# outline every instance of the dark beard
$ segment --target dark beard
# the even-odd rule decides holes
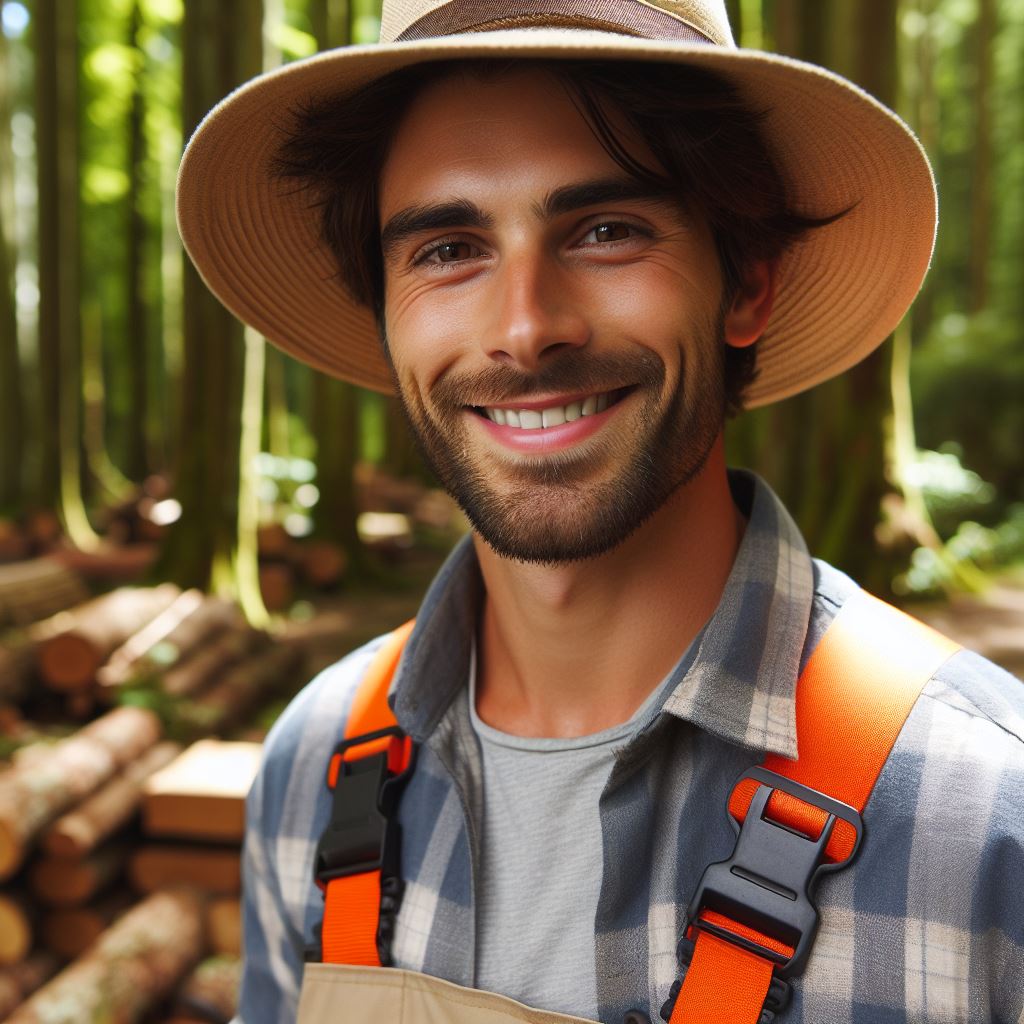
[[[467,515],[473,527],[497,554],[517,561],[550,565],[598,557],[621,544],[659,509],[676,490],[701,472],[724,423],[723,353],[722,324],[715,325],[718,344],[705,337],[695,347],[716,352],[711,365],[699,368],[700,383],[688,406],[683,394],[688,368],[684,362],[679,380],[663,413],[656,410],[665,380],[665,365],[655,354],[644,348],[628,356],[595,356],[571,352],[550,360],[536,375],[498,364],[475,376],[448,374],[433,387],[430,404],[438,411],[431,416],[419,394],[409,395],[397,387],[414,438],[426,462]],[[502,478],[513,486],[496,490],[469,452],[463,418],[468,401],[479,407],[544,393],[599,393],[620,388],[625,381],[632,386],[633,401],[642,400],[638,429],[630,432],[620,423],[612,439],[537,458],[518,457],[514,465],[501,465]],[[611,461],[621,467],[614,479],[588,483],[594,469]],[[610,423],[601,434],[617,428]]]

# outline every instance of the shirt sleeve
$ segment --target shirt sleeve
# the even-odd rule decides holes
[[[295,1019],[303,964],[303,939],[290,925],[273,862],[273,838],[263,833],[264,768],[260,773],[248,797],[246,834],[243,857],[243,950],[244,962],[238,1014],[232,1024],[277,1024]]]
[[[326,669],[296,697],[275,724],[265,742],[261,766],[247,800],[242,879],[243,935],[243,969],[238,1013],[232,1024],[285,1024],[296,1019],[306,948],[323,913],[323,899],[313,880],[314,851],[329,817],[330,797],[324,782],[331,753],[342,735],[352,697],[383,638],[379,638]]]

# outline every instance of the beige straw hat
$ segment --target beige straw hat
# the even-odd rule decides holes
[[[679,62],[714,70],[734,82],[757,109],[769,108],[763,131],[790,188],[791,207],[801,214],[819,217],[856,204],[851,212],[794,247],[780,264],[776,305],[758,351],[759,376],[748,392],[747,408],[774,402],[836,375],[864,358],[896,327],[918,291],[929,264],[936,226],[936,194],[928,159],[904,122],[857,87],[820,67],[779,56],[735,47],[722,0],[384,0],[380,45],[335,49],[260,76],[232,93],[207,116],[189,142],[180,168],[177,196],[178,224],[185,246],[207,285],[233,313],[291,355],[329,374],[387,393],[392,386],[371,313],[354,302],[338,279],[332,256],[320,242],[316,210],[272,175],[271,164],[292,109],[313,96],[344,96],[384,75],[412,64],[441,59],[518,56],[540,58]]]

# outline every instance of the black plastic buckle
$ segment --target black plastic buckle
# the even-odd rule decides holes
[[[818,926],[818,911],[812,900],[814,887],[822,874],[837,871],[853,861],[863,838],[863,821],[856,809],[762,767],[753,767],[741,776],[737,784],[748,778],[760,782],[742,826],[730,815],[730,821],[739,835],[731,858],[707,867],[688,909],[685,934],[692,928],[705,931],[774,962],[774,975],[785,980],[802,973]],[[772,790],[780,790],[829,814],[819,839],[813,839],[764,816]],[[789,958],[699,917],[704,910],[712,910],[794,948]],[[837,820],[846,821],[857,833],[851,856],[837,863],[824,861],[825,849]]]
[[[381,738],[392,737],[404,740],[406,734],[396,726],[341,741],[331,757],[340,756],[340,763],[333,795],[331,818],[318,844],[314,868],[316,880],[322,885],[336,878],[380,869],[383,877],[397,876],[398,828],[395,813],[398,793],[412,766],[397,775],[388,771],[388,751],[345,762],[343,755],[347,750]]]

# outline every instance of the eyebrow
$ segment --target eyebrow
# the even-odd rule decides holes
[[[410,206],[391,217],[381,231],[381,247],[385,259],[390,258],[401,243],[411,236],[427,231],[458,227],[472,227],[485,229],[493,226],[493,217],[486,214],[475,204],[464,198],[435,204]]]
[[[644,181],[631,178],[614,177],[588,181],[562,186],[548,193],[541,204],[534,204],[534,212],[539,218],[549,219],[591,206],[618,202],[641,201],[671,202],[678,205],[679,201],[668,185],[660,185],[653,181]]]
[[[681,206],[680,202],[668,186],[660,187],[657,183],[617,177],[591,180],[562,186],[549,192],[540,203],[534,203],[532,209],[538,219],[547,220],[590,206],[627,201],[651,201]],[[494,226],[494,218],[468,199],[454,199],[436,204],[410,206],[391,217],[381,230],[381,248],[385,259],[391,258],[397,248],[408,238],[422,232],[455,228],[475,228],[488,229]]]

